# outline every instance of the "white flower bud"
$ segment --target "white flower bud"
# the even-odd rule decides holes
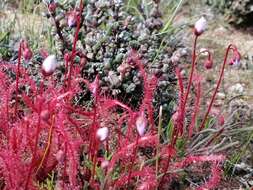
[[[48,76],[52,74],[53,74],[53,73],[56,69],[58,67],[58,63],[55,55],[50,55],[43,61],[42,68],[43,75]]]
[[[140,136],[143,136],[146,130],[146,127],[147,123],[146,118],[144,113],[142,113],[136,120],[136,125],[137,131]]]
[[[195,24],[195,32],[194,30],[196,36],[200,35],[206,30],[207,26],[207,20],[203,17],[201,17]]]
[[[97,138],[101,141],[103,141],[107,138],[109,133],[109,129],[106,127],[101,127],[103,128],[99,128],[96,133]]]
[[[103,160],[101,164],[101,168],[107,168],[109,165],[109,161],[107,160]]]
[[[64,156],[64,152],[62,150],[58,150],[56,154],[55,155],[56,160],[59,162],[63,162]]]
[[[67,22],[69,27],[71,27],[71,28],[76,26],[77,24],[78,16],[78,12],[75,10],[70,11],[67,15]]]

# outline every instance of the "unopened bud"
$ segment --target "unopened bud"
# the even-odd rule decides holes
[[[44,76],[50,76],[55,71],[58,66],[58,61],[57,63],[56,56],[54,55],[50,55],[43,61],[42,68],[42,72]]]
[[[26,61],[28,61],[32,58],[33,54],[31,50],[29,48],[25,48],[23,52],[23,56]]]
[[[101,168],[107,168],[109,164],[109,161],[107,160],[103,160],[101,164]]]
[[[56,11],[57,5],[55,2],[53,2],[48,5],[48,10],[52,13],[54,13]]]
[[[211,69],[213,65],[213,61],[211,59],[207,59],[204,64],[205,68],[207,69]]]
[[[55,157],[58,162],[62,162],[64,158],[64,152],[61,150],[57,151],[57,153],[55,155]]]
[[[109,129],[106,127],[101,127],[103,128],[99,128],[96,133],[97,138],[101,141],[103,141],[107,138],[109,133]]]
[[[75,27],[77,24],[77,12],[76,11],[72,11],[68,14],[67,18],[67,22],[69,27]]]
[[[206,30],[207,26],[207,20],[203,17],[202,17],[195,23],[194,30],[195,35],[199,36],[200,35]]]
[[[223,126],[225,122],[224,116],[222,115],[221,114],[218,118],[218,124],[221,126]]]
[[[49,118],[50,118],[50,114],[48,110],[47,109],[42,111],[41,111],[40,115],[43,121],[48,122]]]
[[[143,111],[138,118],[136,120],[136,125],[137,131],[140,136],[143,136],[145,134],[147,122],[146,119],[145,114]]]

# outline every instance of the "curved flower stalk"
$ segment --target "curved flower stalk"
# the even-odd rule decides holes
[[[201,90],[201,78],[196,74],[195,69],[198,59],[201,54],[207,53],[207,58],[204,63],[205,69],[211,69],[213,65],[213,61],[211,53],[207,50],[203,50],[196,54],[197,39],[204,31],[207,26],[204,26],[206,21],[202,19],[195,24],[193,50],[191,66],[190,74],[188,80],[187,86],[185,91],[181,74],[179,69],[176,69],[176,74],[178,79],[179,91],[179,103],[178,108],[172,118],[174,126],[170,143],[167,150],[176,150],[176,143],[179,137],[184,135],[184,123],[186,111],[186,107],[188,98],[192,84],[196,85],[196,96],[193,111],[191,115],[191,119],[187,133],[189,138],[192,136],[194,127],[196,123],[197,116],[200,108]],[[229,50],[233,50],[233,56],[229,63],[230,64],[237,64],[240,59],[240,55],[236,47],[230,44],[227,49],[221,71],[213,94],[211,98],[211,101],[205,114],[201,124],[199,130],[203,129],[209,113],[213,104],[216,95],[220,86],[224,72],[225,66],[227,62]],[[209,157],[201,157],[196,156],[191,163],[197,162],[201,162],[206,159],[206,161],[210,160],[213,164],[212,171],[213,175],[207,183],[198,189],[208,188],[212,188],[216,186],[219,181],[220,175],[220,169],[216,163],[215,159],[222,159],[218,156],[213,155]],[[166,171],[174,164],[171,161],[173,156],[176,156],[176,151],[168,155],[163,168],[163,173],[162,177],[160,181],[160,185],[164,183]],[[193,78],[197,76],[196,80]],[[183,167],[182,165],[179,167]]]
[[[206,121],[213,104],[214,101],[217,93],[221,84],[225,69],[225,65],[226,66],[229,53],[232,49],[233,53],[233,60],[238,61],[240,61],[240,55],[236,47],[232,44],[231,44],[227,47],[224,59],[220,73],[219,78],[216,84],[216,87],[212,96],[207,110],[205,114],[201,124],[199,128],[199,130],[202,130],[205,126]]]
[[[177,137],[183,135],[185,118],[186,106],[187,101],[188,95],[184,93],[184,86],[182,77],[179,68],[176,68],[176,75],[178,79],[179,91],[179,98],[180,100],[179,104],[178,109],[172,118],[175,126],[176,131],[173,132],[173,137],[172,144],[175,144]],[[195,104],[194,113],[193,111],[191,122],[189,128],[189,133],[188,131],[189,137],[190,137],[192,133],[193,127],[195,125],[195,121],[197,116],[197,113],[199,109],[200,99],[201,98],[200,94],[201,88],[200,90],[201,77],[196,77],[197,89],[197,94]],[[192,70],[194,70],[194,67],[196,67],[197,61],[201,54],[207,53],[208,57],[204,64],[205,68],[206,66],[206,61],[209,64],[207,69],[210,69],[212,62],[213,62],[211,54],[208,50],[203,50],[197,54],[193,63],[194,66]],[[192,83],[195,75],[194,72],[191,72],[191,83]],[[188,87],[189,85],[188,83],[187,90],[188,92]]]
[[[194,39],[191,69],[186,90],[184,97],[183,105],[180,109],[180,114],[178,111],[177,114],[177,122],[175,123],[183,123],[181,127],[183,130],[184,122],[182,121],[184,117],[185,119],[186,106],[191,87],[193,80],[194,73],[197,61],[201,53],[202,54],[207,53],[209,58],[205,61],[204,65],[206,69],[208,69],[212,68],[213,62],[213,60],[211,54],[208,50],[203,50],[196,54],[196,50],[197,40],[199,36],[203,33],[206,28],[206,22],[203,17],[200,20],[196,22],[194,32]],[[203,129],[209,113],[210,111],[216,95],[220,86],[224,72],[226,61],[227,63],[228,55],[229,51],[232,50],[233,52],[233,56],[231,60],[229,62],[230,65],[237,64],[240,60],[240,54],[237,49],[234,45],[230,44],[227,49],[221,71],[216,86],[214,93],[212,96],[211,101],[206,112],[204,116],[204,118],[199,128],[199,131]],[[193,128],[192,124],[196,118],[196,114],[193,114],[193,115],[190,126],[190,133],[192,133],[192,128]],[[199,104],[199,98],[201,97],[197,97],[196,101],[198,101],[195,103]],[[198,110],[196,106],[194,111]],[[182,119],[178,119],[179,116]],[[182,90],[181,88],[181,92],[183,92]],[[181,133],[182,135],[182,130]]]

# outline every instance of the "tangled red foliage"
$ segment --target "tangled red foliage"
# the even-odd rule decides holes
[[[41,80],[38,85],[22,64],[22,48],[25,53],[23,58],[30,59],[32,55],[27,43],[21,42],[17,67],[7,63],[1,63],[0,68],[0,127],[0,164],[2,180],[6,190],[31,190],[39,189],[39,183],[44,181],[52,172],[56,173],[56,189],[82,189],[85,185],[93,189],[130,189],[134,187],[140,190],[151,190],[156,188],[163,189],[164,185],[171,183],[169,175],[176,175],[175,169],[182,169],[198,162],[212,162],[210,180],[197,189],[212,189],[219,183],[221,172],[220,165],[225,157],[221,155],[192,155],[182,158],[178,157],[176,143],[179,138],[183,136],[190,138],[193,133],[200,104],[201,90],[200,81],[196,81],[197,93],[191,122],[188,132],[185,122],[186,105],[190,87],[185,92],[181,75],[179,70],[175,71],[178,77],[180,92],[180,99],[177,114],[174,118],[174,128],[172,138],[166,142],[160,142],[159,135],[154,119],[154,112],[152,101],[158,80],[157,76],[148,76],[138,54],[134,49],[130,52],[128,61],[134,68],[138,70],[142,78],[144,93],[143,99],[138,108],[133,108],[129,105],[124,104],[117,100],[101,94],[99,86],[99,76],[92,82],[86,80],[81,77],[79,65],[74,63],[74,57],[78,54],[75,50],[76,39],[74,39],[73,51],[69,57],[65,58],[67,71],[63,82],[59,81],[54,73],[46,77],[39,73]],[[87,107],[73,104],[74,96],[81,92],[84,83],[93,95],[93,107]],[[145,131],[140,135],[137,130],[136,125],[139,116],[143,117]],[[151,148],[151,157],[140,155],[140,148]],[[103,138],[97,138],[97,130],[106,127],[108,131]],[[80,16],[77,15],[76,37],[78,34],[80,23]],[[193,55],[193,68],[195,67],[196,55]],[[221,81],[219,80],[213,98],[214,98]],[[16,73],[15,80],[8,74]],[[201,124],[205,124],[206,116]],[[229,49],[236,49],[229,45]],[[81,1],[80,11],[83,7]],[[187,85],[191,86],[192,80]],[[209,107],[213,106],[211,101]],[[45,57],[49,56],[44,52]],[[210,110],[208,107],[207,116]],[[193,69],[191,78],[193,78]],[[224,65],[221,76],[224,70]]]

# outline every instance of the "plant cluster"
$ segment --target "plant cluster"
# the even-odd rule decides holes
[[[124,103],[102,91],[100,73],[98,73],[92,82],[82,76],[88,62],[86,52],[80,51],[77,47],[78,38],[83,21],[84,4],[81,0],[75,11],[75,31],[71,49],[64,57],[64,65],[65,71],[62,78],[58,78],[60,65],[55,55],[49,55],[47,51],[40,52],[44,58],[40,66],[39,81],[34,79],[26,65],[32,57],[33,53],[27,42],[23,39],[20,43],[18,55],[18,61],[16,65],[1,62],[0,67],[1,84],[0,95],[0,122],[1,126],[0,157],[0,173],[2,184],[1,189],[14,190],[39,189],[52,176],[52,186],[56,189],[137,189],[141,190],[164,189],[169,189],[175,180],[181,179],[186,170],[198,171],[209,170],[209,175],[200,180],[197,189],[213,189],[218,185],[222,175],[222,163],[226,157],[222,154],[213,154],[207,149],[212,147],[219,136],[224,130],[224,118],[220,118],[215,127],[219,127],[218,133],[212,134],[208,140],[200,140],[207,124],[207,120],[222,79],[229,52],[232,51],[233,55],[229,63],[236,64],[240,59],[240,55],[236,47],[232,45],[228,46],[217,84],[207,110],[200,125],[196,122],[199,114],[201,94],[201,77],[196,71],[196,66],[199,55],[196,51],[197,40],[206,29],[206,20],[202,18],[196,22],[194,29],[194,42],[192,60],[192,67],[186,89],[181,73],[177,67],[174,72],[178,79],[179,93],[179,98],[177,110],[167,128],[162,128],[163,106],[160,107],[158,127],[154,119],[155,112],[152,101],[159,82],[157,75],[148,73],[141,51],[131,46],[125,62],[131,70],[135,70],[140,78],[143,91],[143,95],[138,106]],[[81,106],[73,101],[77,95],[83,91],[83,85],[87,88],[91,96],[91,106]],[[188,103],[192,85],[196,90],[196,95],[193,112],[190,118],[190,124],[185,122],[190,107]],[[206,69],[212,68],[212,57],[208,50],[204,50],[209,54],[205,64]],[[51,11],[55,10],[56,4],[50,1],[48,7]],[[202,150],[195,153],[196,148]]]
[[[171,58],[174,51],[183,45],[172,34],[174,30],[170,25],[166,25],[162,19],[161,5],[159,1],[151,1],[147,7],[144,2],[135,4],[134,1],[129,1],[128,4],[123,1],[113,1],[103,0],[99,1],[86,1],[85,8],[80,14],[76,1],[54,2],[46,3],[48,10],[46,15],[52,22],[52,35],[54,39],[57,52],[58,55],[66,58],[72,49],[72,42],[74,38],[74,33],[77,22],[77,16],[81,14],[81,25],[76,46],[79,53],[75,61],[82,59],[86,63],[81,75],[90,81],[94,80],[98,73],[100,76],[102,92],[108,93],[124,102],[130,101],[132,105],[137,106],[140,102],[142,95],[140,96],[142,89],[142,79],[137,70],[127,63],[127,58],[131,51],[131,47],[140,53],[146,69],[150,75],[154,74],[160,79],[154,100],[154,105],[157,113],[161,104],[166,112],[167,122],[171,116],[172,103],[176,98],[174,89],[175,85],[174,65]],[[84,90],[80,99],[84,101],[88,92]],[[183,55],[187,55],[186,51]]]

